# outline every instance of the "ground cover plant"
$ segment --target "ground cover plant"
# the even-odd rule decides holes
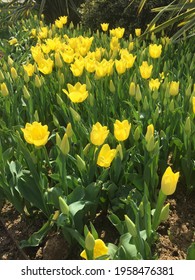
[[[10,28],[10,38],[1,42],[4,55],[0,62],[0,196],[2,203],[6,200],[10,201],[18,212],[24,215],[43,215],[44,224],[39,230],[20,243],[21,248],[38,245],[53,227],[62,232],[65,239],[72,246],[79,244],[81,257],[85,259],[155,259],[152,248],[158,238],[157,229],[161,222],[167,220],[169,213],[169,203],[165,203],[167,196],[174,194],[178,183],[190,193],[194,191],[195,159],[195,131],[194,116],[195,112],[194,39],[183,40],[177,45],[163,34],[157,37],[154,33],[149,34],[144,40],[140,39],[142,30],[137,28],[128,38],[124,38],[125,29],[121,27],[109,28],[109,23],[102,23],[97,31],[86,30],[80,25],[68,24],[67,16],[62,16],[49,25],[44,22],[44,15],[40,20],[37,16],[30,15],[27,19],[18,22]],[[96,228],[92,222],[99,213],[104,213],[107,220],[117,229],[120,241],[116,244],[109,242],[105,244],[98,235]],[[194,248],[193,243],[189,255],[192,259]]]

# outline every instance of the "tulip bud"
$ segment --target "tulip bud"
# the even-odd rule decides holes
[[[152,152],[153,151],[155,147],[154,136],[152,135],[149,139],[149,140],[146,145],[146,148],[148,152]]]
[[[64,78],[64,74],[62,73],[59,74],[59,79],[60,85],[64,85],[65,79]]]
[[[190,117],[187,117],[184,127],[184,131],[189,137],[191,134],[191,122]]]
[[[138,141],[140,138],[141,133],[140,129],[139,125],[138,128],[137,126],[134,132],[134,135],[133,136],[135,141]]]
[[[68,123],[66,129],[66,133],[68,138],[71,138],[73,136],[73,132],[71,123]]]
[[[34,114],[34,117],[35,121],[39,122],[39,116],[37,110],[36,110]]]
[[[169,213],[169,209],[170,203],[167,203],[162,209],[160,215],[160,223],[162,221],[166,221],[168,219]]]
[[[169,105],[169,109],[172,113],[173,112],[175,108],[173,107],[175,107],[174,104],[174,99],[172,99]]]
[[[38,75],[35,75],[35,81],[34,82],[36,87],[39,88],[42,86],[42,83]]]
[[[24,73],[24,80],[27,84],[29,81],[29,77],[27,72],[25,70]]]
[[[72,116],[75,121],[80,121],[81,119],[80,115],[71,107],[69,108]]]
[[[83,150],[83,154],[86,156],[88,153],[90,149],[91,145],[92,144],[88,143]]]
[[[135,98],[137,102],[140,102],[142,98],[140,87],[138,84],[136,87]]]
[[[54,213],[53,218],[52,216],[52,221],[56,221],[59,216],[59,211],[57,209]]]
[[[143,107],[144,111],[148,111],[149,107],[149,105],[148,100],[146,95],[144,98],[143,105]]]
[[[166,195],[171,195],[175,192],[177,184],[179,177],[179,172],[174,173],[171,168],[170,165],[165,171],[162,177],[161,182],[161,189],[163,194]]]
[[[30,96],[31,97],[29,92],[25,85],[24,84],[23,89],[24,98],[28,100],[29,98],[30,100]]]
[[[5,78],[1,70],[0,71],[0,82],[3,82]]]
[[[130,96],[135,96],[136,88],[136,86],[134,82],[131,82],[129,88],[129,92]]]
[[[59,203],[60,209],[63,214],[68,215],[69,213],[69,207],[64,199],[60,196],[59,199]]]
[[[94,248],[95,244],[95,240],[93,236],[89,231],[85,239],[85,248],[90,251],[92,251]]]
[[[61,139],[61,138],[57,132],[56,134],[56,144],[59,148],[62,140]]]
[[[141,217],[143,218],[144,216],[144,207],[143,202],[142,200],[139,206],[139,209]]]
[[[86,165],[84,160],[78,155],[76,155],[77,165],[78,168],[81,173],[82,171],[86,170]]]
[[[190,83],[185,92],[186,97],[187,96],[190,96],[191,94],[191,85]]]
[[[88,99],[89,99],[89,103],[92,108],[94,105],[94,97],[90,92]]]
[[[86,86],[88,90],[89,91],[90,91],[92,87],[91,84],[90,80],[88,76],[86,76]]]
[[[8,56],[8,65],[11,66],[12,66],[14,62],[10,56]]]
[[[9,95],[9,92],[6,84],[4,82],[1,84],[1,88],[0,88],[2,96],[6,97],[7,96]]]
[[[63,154],[66,155],[69,153],[70,149],[70,147],[68,137],[66,133],[65,133],[60,144],[60,149]]]
[[[18,75],[15,68],[13,67],[11,67],[11,76],[13,80],[16,80],[18,76]]]
[[[60,94],[56,94],[57,99],[57,103],[60,107],[61,106],[65,103],[64,102],[60,96],[58,95]]]
[[[129,233],[134,237],[138,236],[137,235],[137,232],[136,227],[132,220],[126,215],[125,216],[125,222]]]
[[[62,68],[63,67],[63,63],[59,52],[55,52],[55,66],[58,68]]]
[[[115,85],[114,84],[112,80],[110,80],[109,84],[109,88],[111,92],[111,93],[115,93],[116,91]]]
[[[120,154],[119,155],[122,161],[123,159],[123,153],[121,144],[118,144],[116,148],[116,152]]]
[[[53,115],[53,122],[56,127],[59,127],[60,126],[58,120],[54,114]]]

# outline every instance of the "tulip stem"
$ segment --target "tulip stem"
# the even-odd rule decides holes
[[[162,208],[167,196],[160,190],[159,193],[157,201],[156,208],[154,213],[152,226],[153,230],[156,230],[160,222],[159,220]]]

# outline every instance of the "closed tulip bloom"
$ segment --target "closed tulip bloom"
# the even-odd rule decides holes
[[[169,165],[165,171],[162,177],[161,184],[161,188],[162,192],[166,195],[171,195],[175,192],[177,184],[179,177],[179,172],[174,173]]]
[[[156,58],[155,59],[160,57],[162,52],[162,45],[152,44],[150,44],[149,47],[149,53],[152,58]]]
[[[192,98],[192,106],[193,112],[195,115],[195,96],[193,97]]]
[[[25,139],[27,143],[32,144],[33,144],[37,147],[43,146],[47,143],[50,132],[48,130],[48,126],[46,125],[42,125],[42,124],[35,121],[31,125],[30,123],[26,123],[25,128],[21,128],[22,131],[24,135],[24,139]]]
[[[102,30],[105,32],[108,30],[109,24],[110,23],[102,23],[101,26]]]
[[[5,82],[3,82],[2,84],[1,82],[1,87],[0,88],[2,96],[6,97],[7,95],[8,97],[9,93],[7,86]]]
[[[129,136],[131,127],[131,123],[128,122],[128,120],[123,120],[122,122],[118,120],[116,120],[114,124],[114,134],[115,138],[119,141],[125,141]]]
[[[101,149],[98,156],[97,163],[99,166],[107,168],[108,167],[110,167],[111,163],[115,157],[116,153],[116,149],[110,149],[110,146],[108,144],[104,144]]]
[[[150,142],[149,141],[152,136],[154,136],[154,128],[153,124],[151,124],[147,126],[147,131],[145,137],[146,142]]]
[[[16,45],[18,42],[17,38],[13,38],[9,40],[9,44],[12,45]]]
[[[141,34],[141,29],[140,28],[136,28],[135,30],[135,34],[138,38]]]
[[[93,250],[93,260],[94,260],[104,255],[107,255],[108,253],[108,248],[105,244],[101,239],[97,239],[96,238],[95,243]],[[83,258],[87,260],[87,255],[85,250],[83,250],[80,255]]]
[[[178,82],[174,81],[172,81],[169,86],[169,91],[170,95],[175,96],[179,93],[179,80]]]
[[[153,66],[154,65],[148,65],[148,62],[147,61],[143,61],[141,66],[139,67],[141,76],[142,78],[146,79],[150,78],[152,72]]]
[[[97,146],[99,146],[103,144],[109,133],[109,129],[108,131],[107,126],[102,126],[98,121],[94,126],[93,124],[92,130],[90,134],[90,139],[91,143]]]
[[[11,76],[13,80],[16,80],[18,76],[16,69],[13,67],[11,67]]]
[[[63,90],[63,91],[70,99],[73,103],[80,103],[84,101],[88,96],[88,91],[86,89],[86,84],[82,84],[79,82],[77,82],[74,86],[70,84],[67,84],[68,90],[68,91],[64,89]]]

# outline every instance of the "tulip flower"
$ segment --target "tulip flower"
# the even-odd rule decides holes
[[[36,63],[38,63],[38,70],[44,74],[46,75],[52,73],[53,68],[54,64],[53,60],[50,58],[46,59],[42,59]]]
[[[114,124],[114,134],[115,138],[119,141],[125,141],[128,137],[129,136],[131,127],[131,123],[128,122],[128,120],[123,120],[122,122],[118,120],[116,120]]]
[[[136,28],[135,30],[135,34],[138,38],[141,34],[141,29],[140,28]]]
[[[1,83],[0,89],[2,96],[6,97],[7,95],[8,97],[9,93],[7,86],[5,82]]]
[[[139,67],[141,76],[142,78],[146,79],[150,78],[152,72],[153,66],[154,65],[148,65],[148,62],[147,61],[143,61],[141,66]]]
[[[169,165],[165,171],[162,177],[161,184],[161,188],[162,192],[166,195],[171,195],[175,192],[177,184],[179,177],[179,172],[174,173]]]
[[[150,44],[149,47],[149,53],[152,58],[156,58],[155,59],[160,57],[162,52],[162,45],[152,44]]]
[[[110,146],[108,144],[104,144],[101,149],[98,156],[97,163],[98,165],[102,167],[106,167],[106,168],[110,166],[116,154],[116,149],[110,149]]]
[[[98,121],[94,126],[93,124],[92,130],[90,134],[90,139],[91,143],[97,146],[99,146],[103,144],[109,133],[109,129],[108,131],[107,126],[102,126]]]
[[[101,239],[97,239],[96,238],[95,243],[93,250],[93,258],[94,260],[104,255],[107,255],[108,253],[108,248],[105,244]],[[80,255],[82,258],[87,259],[87,255],[85,250],[83,250]]]
[[[178,82],[174,81],[172,81],[169,86],[169,91],[170,95],[175,96],[179,93],[179,80]]]
[[[154,128],[153,124],[151,124],[147,126],[147,131],[145,137],[146,142],[150,142],[149,141],[152,136],[154,136]]]
[[[63,91],[70,99],[73,103],[80,103],[84,101],[88,96],[88,91],[86,89],[86,84],[82,84],[79,82],[77,82],[74,86],[68,83],[67,85],[68,89],[68,91],[64,89],[63,90]]]
[[[32,144],[33,144],[37,147],[43,146],[47,143],[50,132],[48,130],[48,126],[46,125],[42,125],[42,124],[35,121],[31,125],[30,123],[26,123],[25,128],[21,128],[22,131],[24,135],[24,139],[25,139],[27,143]]]
[[[35,66],[29,63],[30,64],[23,65],[24,70],[26,71],[28,76],[30,77],[34,74],[35,70]]]
[[[117,27],[119,28],[117,28],[110,30],[110,35],[119,39],[123,37],[125,30],[125,28]]]
[[[160,86],[160,82],[158,78],[156,79],[151,79],[149,82],[149,86],[150,90],[154,91],[152,90],[158,90]]]
[[[102,23],[101,26],[102,30],[105,32],[108,30],[109,24],[110,23]]]

